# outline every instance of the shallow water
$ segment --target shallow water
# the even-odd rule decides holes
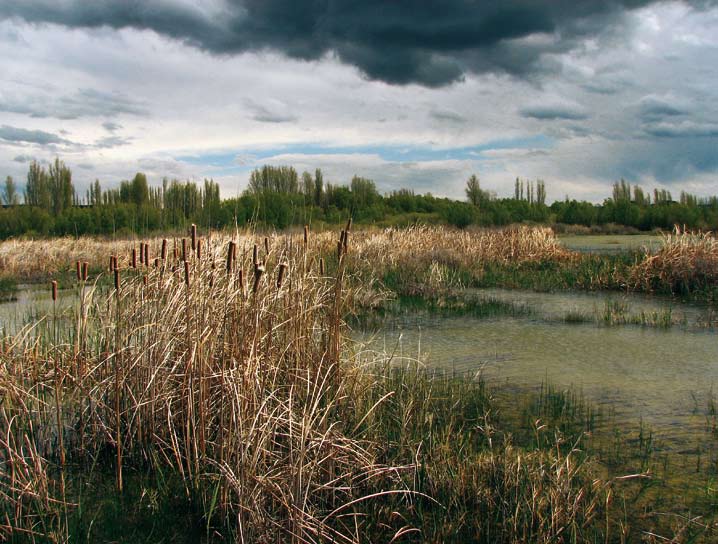
[[[560,235],[559,240],[564,246],[571,250],[590,253],[619,253],[627,251],[637,251],[645,249],[652,251],[659,249],[662,243],[662,239],[660,236],[647,234],[638,234],[634,235]]]
[[[436,317],[418,313],[389,319],[379,332],[357,331],[356,338],[368,348],[393,354],[397,363],[418,359],[428,366],[462,373],[479,371],[490,384],[506,384],[523,389],[539,388],[543,382],[562,388],[574,388],[604,411],[613,413],[613,425],[635,427],[640,420],[646,423],[658,438],[664,439],[667,448],[676,451],[695,447],[695,436],[706,438],[707,415],[714,385],[718,388],[718,334],[712,330],[678,326],[665,329],[632,325],[602,326],[595,323],[569,324],[555,318],[566,311],[567,306],[584,311],[605,306],[605,300],[616,296],[633,311],[657,311],[667,306],[690,321],[706,310],[672,301],[627,295],[548,294],[486,289],[483,294],[490,298],[528,305],[535,312],[527,317],[502,317],[487,319],[468,317]]]
[[[47,324],[55,316],[59,319],[67,318],[72,311],[78,300],[78,294],[76,290],[59,290],[58,295],[58,300],[53,304],[50,287],[46,285],[19,285],[16,295],[16,300],[0,303],[0,332],[7,334],[15,334],[25,327],[38,324],[41,326]]]

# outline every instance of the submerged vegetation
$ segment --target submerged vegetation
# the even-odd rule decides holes
[[[217,234],[201,238],[194,227],[187,238],[105,242],[85,238],[46,244],[29,241],[4,242],[0,247],[3,269],[18,277],[53,277],[53,300],[59,286],[77,292],[72,312],[53,311],[45,320],[0,340],[0,538],[18,542],[128,540],[133,536],[180,541],[405,542],[607,542],[709,539],[715,536],[713,492],[671,503],[672,494],[653,485],[656,463],[652,442],[643,431],[600,442],[599,415],[579,396],[545,386],[538,392],[513,392],[508,400],[489,390],[480,375],[437,374],[416,364],[401,367],[388,355],[367,351],[351,342],[345,321],[370,309],[386,309],[391,298],[411,296],[414,303],[431,312],[461,311],[469,315],[526,315],[527,308],[495,301],[481,303],[457,299],[456,289],[486,284],[503,285],[542,274],[583,279],[585,288],[626,287],[654,291],[676,290],[666,264],[715,259],[716,247],[711,237],[676,234],[659,253],[591,265],[559,244],[550,229],[521,227],[505,230],[460,231],[437,227],[351,232],[348,224],[339,239],[330,232],[264,236]],[[715,277],[706,273],[699,282],[684,284],[689,292],[715,289]],[[648,285],[640,282],[649,269],[662,271]]]

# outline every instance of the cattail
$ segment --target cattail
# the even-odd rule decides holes
[[[190,283],[189,266],[189,262],[185,260],[184,263],[184,267],[185,283],[189,288]]]
[[[133,248],[131,254],[131,265],[133,269],[137,268],[137,252],[135,248]]]
[[[147,287],[148,281],[147,275],[143,275],[143,285]]]
[[[304,227],[303,236],[303,240],[305,247],[308,243],[309,229],[309,226],[305,224]]]
[[[139,258],[140,264],[143,264],[144,262],[144,242],[140,242],[139,253]]]
[[[110,255],[109,260],[109,270],[110,272],[114,271],[115,268],[114,263],[115,262],[114,259],[115,259],[114,255]]]
[[[57,299],[58,293],[58,284],[56,280],[52,280],[51,283],[52,299],[54,303]]]
[[[120,273],[119,269],[115,268],[114,271],[114,286],[116,291],[119,292],[120,286]]]
[[[337,242],[337,254],[338,258],[341,258],[342,257],[343,247],[343,241],[341,240]]]
[[[144,248],[144,260],[145,266],[149,267],[150,263],[149,258],[149,243],[145,243]]]
[[[78,281],[81,281],[82,277],[81,263],[78,259],[78,261],[76,261],[76,276]]]
[[[160,260],[159,258],[155,258],[154,261],[154,267],[157,268],[158,268],[160,264]]]
[[[190,229],[191,243],[191,247],[193,251],[195,251],[197,246],[196,244],[197,240],[197,228],[196,224],[192,224]]]
[[[268,255],[269,253],[269,241],[268,237],[265,236],[264,241],[265,251],[265,255]]]
[[[82,277],[83,281],[87,281],[88,277],[89,267],[89,263],[87,262],[83,262],[82,267]]]
[[[325,272],[325,267],[324,258],[320,258],[319,261],[319,267],[320,275],[323,276]]]
[[[244,288],[245,290],[244,281],[244,276],[243,271],[244,270],[240,269],[238,275],[238,280],[241,292],[244,294]]]
[[[162,242],[161,251],[161,258],[163,261],[166,260],[167,256],[167,240],[163,238]]]
[[[265,267],[263,265],[259,265],[255,267],[254,277],[253,292],[256,293],[259,287],[260,282],[263,275],[265,271]]]
[[[178,257],[177,238],[173,239],[173,259],[176,261]]]
[[[228,245],[226,268],[227,273],[230,273],[233,267],[234,260],[235,242],[231,240]]]
[[[202,253],[202,246],[201,239],[198,239],[196,242],[196,255],[198,260],[201,259]]]
[[[184,238],[182,238],[181,242],[182,254],[181,252],[182,258],[182,260],[186,262],[187,260],[187,240]]]
[[[253,249],[253,264],[255,267],[258,266],[258,248],[256,244],[254,244]]]
[[[276,282],[276,284],[278,289],[281,288],[283,280],[284,275],[287,268],[287,264],[283,263],[281,263],[278,268],[277,284]]]

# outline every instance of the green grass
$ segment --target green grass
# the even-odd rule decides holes
[[[0,302],[9,301],[14,300],[16,296],[17,290],[17,281],[13,278],[4,277],[0,279]]]

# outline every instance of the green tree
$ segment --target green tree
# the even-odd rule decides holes
[[[322,205],[322,199],[324,191],[324,187],[323,176],[321,169],[317,168],[315,171],[314,186],[314,204],[318,206]]]
[[[55,160],[50,166],[48,173],[48,180],[51,198],[51,208],[54,215],[58,215],[64,210],[72,207],[75,199],[75,194],[74,187],[72,183],[72,175],[70,169],[57,156]]]
[[[7,176],[5,181],[5,185],[2,194],[2,200],[5,205],[10,206],[16,206],[19,202],[19,198],[15,184],[12,176]]]
[[[466,183],[465,193],[469,202],[475,206],[480,206],[484,201],[488,199],[488,195],[480,187],[480,183],[478,178],[476,175],[472,174]]]

